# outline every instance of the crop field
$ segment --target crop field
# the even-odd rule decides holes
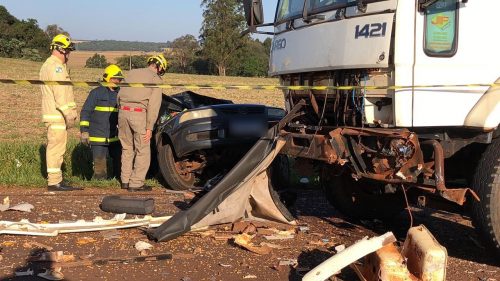
[[[0,109],[0,142],[44,141],[45,135],[45,128],[41,120],[41,95],[39,86],[19,85],[10,85],[0,84],[0,98],[2,102]],[[198,93],[219,98],[232,100],[236,103],[256,103],[283,107],[283,99],[281,91],[247,90],[197,90]],[[278,83],[278,79],[266,78],[254,78],[207,76],[199,75],[173,74],[167,73],[163,78],[165,83],[180,84],[209,84],[254,85],[269,85]],[[13,59],[0,58],[0,78],[7,79],[38,79],[38,74],[42,63]],[[79,67],[70,67],[70,76],[73,81],[98,81],[102,74],[102,70]],[[76,102],[79,110],[84,102],[91,88],[75,87],[74,90]],[[173,94],[185,91],[182,89],[169,89],[164,91],[165,94]],[[70,136],[74,138],[78,137],[78,128],[70,129]]]
[[[100,55],[104,55],[109,63],[116,63],[117,58],[124,56],[141,55],[148,55],[151,53],[140,51],[73,51],[70,56],[70,60],[67,65],[71,68],[82,68],[85,66],[87,59],[94,55],[96,53]]]

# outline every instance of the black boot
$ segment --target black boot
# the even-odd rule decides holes
[[[152,191],[152,187],[150,186],[144,185],[140,187],[131,187],[129,186],[127,190],[130,192],[134,192],[147,191]]]
[[[47,189],[49,190],[47,191],[68,191],[83,190],[83,188],[79,187],[73,187],[63,182],[61,182],[55,185],[49,185]]]

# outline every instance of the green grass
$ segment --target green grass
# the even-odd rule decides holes
[[[16,142],[14,143],[0,142],[0,163],[2,163],[2,169],[0,169],[0,185],[9,185],[37,187],[46,185],[45,143],[33,142]],[[92,158],[90,149],[82,145],[74,139],[70,139],[67,146],[67,150],[64,157],[63,172],[64,179],[74,185],[85,187],[118,187],[119,183],[117,179],[109,180],[95,180],[91,179],[93,171],[92,168]],[[146,183],[153,186],[159,186],[159,183],[154,179],[150,179]],[[111,167],[108,167],[108,171],[111,171]]]

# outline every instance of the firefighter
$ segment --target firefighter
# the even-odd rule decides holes
[[[66,150],[67,138],[67,129],[74,127],[77,119],[76,105],[74,101],[73,92],[73,87],[66,85],[41,85],[42,99],[42,120],[47,128],[46,165],[47,163],[48,185],[48,190],[53,191],[64,191],[81,190],[81,188],[73,187],[63,182],[61,166],[63,162],[63,156]],[[59,34],[53,38],[50,45],[51,55],[42,66],[39,74],[40,80],[49,81],[71,81],[66,66],[70,52],[74,50],[74,45],[69,37],[63,34]]]
[[[160,88],[135,88],[129,87],[121,90],[118,96],[119,107],[118,128],[118,133],[122,148],[122,161],[121,178],[122,188],[126,188],[130,191],[148,191],[152,188],[145,185],[144,182],[150,163],[150,141],[152,137],[152,131],[158,115],[161,104],[162,93]],[[148,67],[140,69],[131,70],[126,79],[126,83],[162,83],[161,77],[167,69],[167,62],[163,55],[159,54],[151,57],[147,59]]]
[[[108,179],[107,164],[107,159],[109,155],[112,160],[113,166],[113,174],[118,180],[120,175],[121,157],[121,148],[117,133],[118,116],[117,99],[119,87],[108,87],[100,86],[91,90],[85,102],[80,114],[80,120],[81,142],[85,145],[90,145],[93,158],[93,169],[94,171],[93,178],[97,180]],[[104,71],[103,78],[103,82],[120,83],[124,77],[120,68],[116,65],[111,64]]]

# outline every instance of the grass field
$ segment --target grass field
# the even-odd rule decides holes
[[[0,99],[2,103],[0,111],[0,184],[36,186],[43,186],[45,182],[43,155],[43,146],[46,142],[46,130],[44,125],[41,121],[41,94],[39,86],[0,84]],[[65,172],[66,178],[79,185],[88,186],[114,186],[118,185],[117,181],[107,182],[86,181],[91,170],[91,164],[89,153],[84,151],[78,144],[79,128],[74,128],[69,131],[70,142],[65,160],[66,165]],[[197,90],[198,93],[219,98],[232,100],[236,103],[256,103],[283,107],[283,97],[281,91],[233,90]],[[220,84],[243,85],[269,85],[278,83],[278,79],[264,78],[225,77],[177,74],[166,74],[163,79],[165,83],[180,84]],[[0,79],[38,79],[39,70],[42,64],[23,60],[0,58]],[[81,67],[70,67],[70,76],[73,81],[98,81],[102,74],[102,69],[89,69]],[[91,88],[75,87],[74,92],[79,111]],[[184,91],[181,89],[170,89],[163,92],[168,95]]]

